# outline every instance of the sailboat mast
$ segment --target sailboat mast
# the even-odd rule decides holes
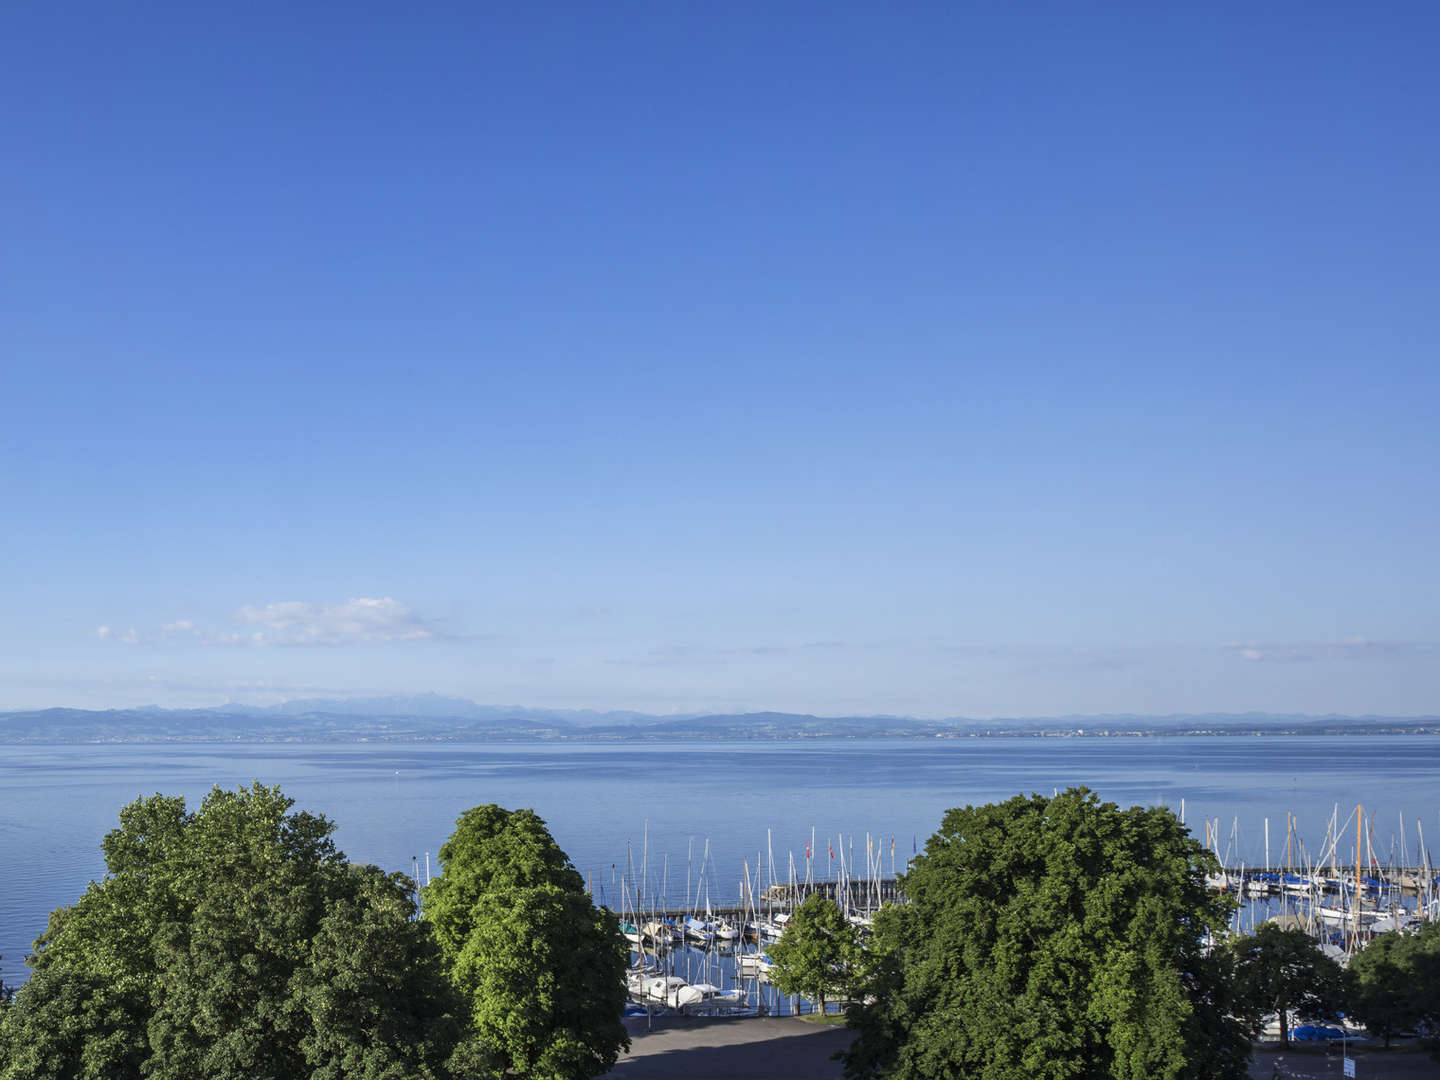
[[[1363,806],[1357,804],[1356,859],[1356,865],[1353,895],[1354,913],[1354,943],[1351,948],[1358,948],[1360,927],[1361,875],[1361,854],[1362,832]]]
[[[1339,874],[1337,865],[1338,851],[1338,803],[1336,803],[1332,812],[1331,831],[1333,838],[1331,852],[1331,877],[1338,880]]]
[[[767,859],[770,882],[772,889],[775,883],[775,870],[773,852],[773,844],[772,829],[767,827]]]
[[[1419,857],[1423,871],[1424,891],[1423,898],[1421,902],[1424,908],[1424,917],[1429,918],[1430,896],[1433,884],[1429,855],[1423,837],[1423,820],[1417,817],[1417,828],[1419,848]]]

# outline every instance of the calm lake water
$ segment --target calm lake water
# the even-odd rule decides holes
[[[768,860],[767,835],[778,877],[786,878],[792,854],[802,878],[805,843],[815,829],[818,877],[825,876],[828,849],[842,834],[863,871],[868,833],[889,871],[892,836],[897,869],[952,807],[1084,784],[1119,804],[1170,805],[1203,840],[1205,817],[1220,819],[1222,854],[1239,820],[1234,859],[1257,865],[1264,857],[1264,820],[1269,819],[1272,857],[1283,851],[1286,812],[1295,814],[1309,852],[1318,852],[1337,803],[1342,823],[1360,802],[1374,815],[1374,850],[1383,863],[1402,842],[1413,859],[1420,822],[1432,844],[1440,834],[1440,736],[1001,739],[648,744],[141,744],[0,746],[0,953],[8,982],[23,980],[22,958],[53,908],[73,901],[104,869],[98,845],[123,804],[145,793],[182,794],[195,806],[212,785],[279,784],[302,808],[322,813],[338,824],[337,841],[351,859],[407,871],[436,852],[464,808],[483,803],[536,808],[581,872],[615,905],[628,851],[638,876],[647,845],[649,893],[678,907],[698,886],[704,846],[709,842],[708,891],[717,904],[738,895],[743,861]]]

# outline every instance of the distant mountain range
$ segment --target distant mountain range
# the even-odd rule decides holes
[[[773,712],[655,716],[636,712],[551,709],[481,705],[469,700],[431,694],[412,697],[298,700],[268,707],[232,705],[193,709],[167,709],[156,706],[112,710],[52,709],[0,712],[0,743],[35,742],[269,741],[503,741],[756,740],[831,738],[908,738],[1220,735],[1440,734],[1440,716],[1400,717],[1245,713],[1154,716],[1122,714],[1028,718],[926,720],[892,716],[819,716]]]

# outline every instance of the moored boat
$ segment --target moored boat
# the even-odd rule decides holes
[[[775,967],[774,963],[768,955],[762,952],[742,954],[738,958],[738,967],[741,975],[746,977],[765,976]]]
[[[744,991],[740,989],[725,990],[713,984],[705,983],[696,983],[680,987],[673,993],[671,1002],[672,1006],[688,1014],[698,1013],[713,1010],[742,1008],[746,1005]]]

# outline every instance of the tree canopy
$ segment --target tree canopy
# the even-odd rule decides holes
[[[819,1002],[823,1012],[827,998],[837,990],[847,994],[861,957],[857,931],[834,902],[819,893],[812,893],[795,910],[780,940],[769,947],[769,954],[775,965],[770,981],[785,994],[799,994]]]
[[[613,915],[594,906],[578,874],[534,811],[486,805],[466,811],[439,853],[443,872],[424,890],[424,918],[433,928],[449,978],[467,1001],[471,1027],[453,1062],[457,1075],[508,1075],[559,1080],[582,1080],[609,1071],[629,1041],[621,1019],[625,998],[624,974],[629,952]]]
[[[1395,932],[1379,934],[1351,958],[1348,969],[1353,982],[1349,1013],[1364,1023],[1372,1034],[1382,1037],[1387,1047],[1394,1035],[1423,1028],[1440,1031],[1440,923],[1430,921],[1415,934]]]
[[[1216,864],[1170,811],[1158,808],[1120,809],[1080,787],[1052,797],[1018,796],[1004,803],[951,810],[900,883],[908,902],[887,907],[877,919],[867,991],[874,1001],[851,1010],[859,1035],[845,1059],[847,1076],[912,1080],[953,1076],[985,1080],[1062,1080],[1105,1077],[1120,1080],[1227,1080],[1244,1076],[1249,1047],[1244,1030],[1227,1016],[1232,1004],[1219,962],[1203,951],[1202,936],[1226,923],[1233,902],[1205,888],[1205,876]]]
[[[454,997],[443,977],[437,951],[417,919],[408,879],[349,862],[335,849],[328,820],[297,812],[279,790],[258,785],[233,791],[213,790],[194,813],[181,800],[158,795],[129,804],[102,843],[108,875],[90,886],[73,906],[56,910],[35,948],[33,979],[18,992],[0,1027],[4,1077],[149,1077],[158,1080],[289,1080],[301,1077],[388,1080],[430,1077],[442,1068],[459,1034]]]
[[[68,969],[37,970],[9,1007],[0,1012],[0,1077],[10,1080],[130,1080],[139,1077],[146,1057],[145,1017],[139,1003],[96,974]]]
[[[1314,938],[1300,928],[1283,928],[1271,921],[1256,927],[1254,933],[1233,938],[1225,945],[1234,960],[1234,977],[1243,1015],[1247,1015],[1253,1032],[1263,1015],[1272,1012],[1278,1015],[1282,1042],[1289,1042],[1289,1011],[1295,1010],[1312,1019],[1335,1019],[1345,1006],[1348,994],[1345,973],[1338,963],[1321,953]]]

